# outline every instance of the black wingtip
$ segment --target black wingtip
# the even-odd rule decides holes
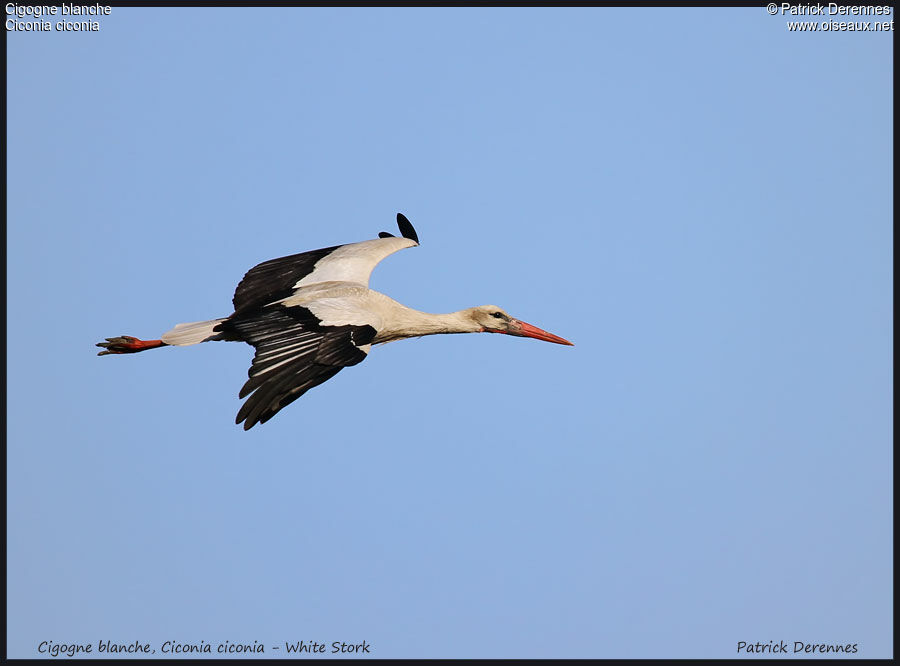
[[[378,233],[379,238],[388,238],[395,237],[393,234],[383,231]]]
[[[417,243],[419,243],[418,237],[414,228],[407,218],[401,213],[397,213],[397,223],[403,237],[413,240]]]

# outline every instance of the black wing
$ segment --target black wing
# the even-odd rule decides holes
[[[276,305],[249,312],[237,313],[216,328],[254,346],[256,350],[247,381],[239,393],[240,399],[251,394],[237,414],[236,423],[244,422],[245,431],[257,423],[264,423],[280,410],[301,396],[308,390],[331,378],[343,368],[357,364],[366,358],[367,352],[359,347],[372,343],[376,329],[367,325],[322,326],[320,322],[308,309],[298,306],[289,307]]]
[[[293,292],[295,284],[314,271],[316,263],[344,245],[339,245],[270,260],[257,265],[247,272],[237,287],[232,301],[236,312],[258,308],[290,296]],[[404,215],[397,213],[397,222],[402,236],[418,243],[418,237],[412,225]],[[369,270],[378,262],[396,249],[374,258],[373,263]],[[394,236],[387,232],[380,232],[379,238],[388,238]]]
[[[312,272],[316,263],[341,246],[340,245],[273,259],[259,264],[248,271],[237,287],[233,299],[235,312],[263,306],[291,295],[295,284],[304,277]]]

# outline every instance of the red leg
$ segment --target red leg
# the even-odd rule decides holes
[[[97,343],[96,346],[106,348],[105,350],[98,353],[98,355],[113,354],[134,353],[168,345],[160,340],[142,340],[129,336],[122,336],[107,339],[107,342]]]

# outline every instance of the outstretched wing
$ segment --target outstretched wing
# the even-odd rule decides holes
[[[233,300],[235,312],[261,307],[290,296],[297,288],[324,281],[336,281],[353,282],[367,286],[371,274],[376,265],[386,257],[402,249],[418,245],[418,239],[412,226],[402,214],[398,214],[398,224],[404,238],[388,236],[372,240],[320,249],[271,260],[261,263],[248,271],[236,289]]]
[[[234,315],[216,328],[255,346],[256,351],[251,367],[248,372],[249,378],[240,391],[239,398],[250,396],[238,412],[236,419],[247,430],[257,423],[263,423],[307,391],[331,378],[343,368],[357,364],[365,359],[377,329],[369,324],[327,326],[306,307],[274,305],[268,307]]]

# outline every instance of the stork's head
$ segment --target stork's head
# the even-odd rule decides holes
[[[571,342],[543,330],[537,327],[511,317],[502,309],[493,305],[485,305],[469,309],[467,313],[482,332],[500,333],[523,337],[528,337],[560,344],[575,346]]]

